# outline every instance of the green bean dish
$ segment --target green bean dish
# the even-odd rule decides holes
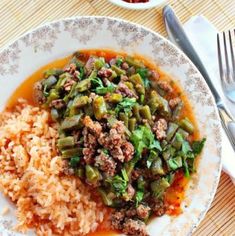
[[[75,175],[89,186],[95,189],[106,206],[112,209],[111,220],[112,228],[128,235],[148,235],[146,225],[151,217],[165,214],[176,215],[180,213],[180,204],[187,181],[196,170],[195,160],[202,150],[206,138],[200,139],[192,113],[192,110],[180,88],[176,83],[158,69],[140,57],[102,50],[88,50],[75,52],[65,68],[51,68],[44,73],[44,78],[35,84],[34,93],[39,104],[50,111],[52,120],[59,124],[59,137],[57,143],[58,149],[65,163],[64,172],[69,175]]]

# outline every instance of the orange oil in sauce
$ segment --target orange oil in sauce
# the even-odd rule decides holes
[[[68,63],[71,56],[69,56],[64,58],[56,60],[42,67],[26,79],[15,91],[9,99],[5,107],[11,109],[16,105],[19,98],[23,98],[27,100],[31,105],[36,105],[34,101],[33,94],[33,84],[43,78],[43,74],[47,69],[54,68],[64,68]],[[180,94],[180,96],[184,103],[184,108],[181,114],[182,118],[186,116],[189,118],[196,128],[194,134],[190,136],[190,140],[195,140],[199,138],[199,133],[197,127],[196,121],[193,112],[193,110],[187,98],[179,84],[175,83],[167,74],[162,71],[147,59],[137,54],[133,56],[142,60],[146,66],[154,70],[157,70],[160,75],[160,79],[171,81],[171,84],[174,90],[172,97],[174,97]],[[167,214],[172,215],[177,215],[181,213],[181,209],[180,205],[184,197],[184,193],[189,181],[184,175],[182,171],[176,173],[175,179],[171,187],[167,191],[165,197],[165,202],[172,207],[167,211]],[[84,53],[84,59],[87,59],[91,55],[101,56],[106,58],[107,61],[118,55],[124,56],[128,54],[122,53],[109,50],[84,50],[80,52]],[[116,231],[110,231],[104,230],[101,223],[96,232],[88,234],[88,236],[114,236],[118,234]]]

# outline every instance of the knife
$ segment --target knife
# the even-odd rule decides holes
[[[182,25],[171,7],[168,5],[163,8],[163,17],[166,29],[170,40],[180,48],[191,60],[200,72],[204,78],[212,93],[214,97],[215,101],[220,117],[222,125],[235,152],[235,121],[227,108],[223,102],[217,90],[214,86],[210,77],[206,69],[198,55],[184,31]]]

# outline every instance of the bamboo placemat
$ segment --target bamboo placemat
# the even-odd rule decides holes
[[[42,23],[60,18],[78,15],[104,15],[123,18],[143,25],[164,35],[166,35],[162,19],[161,8],[142,11],[133,11],[120,8],[111,4],[106,0],[20,0],[0,0],[0,47],[16,38],[16,37]],[[206,216],[194,234],[194,236],[235,236],[235,188],[227,175],[222,173],[218,189],[214,200],[211,207]],[[235,0],[169,0],[171,4],[180,18],[183,22],[187,21],[191,16],[201,14],[205,16],[221,31],[235,27]]]

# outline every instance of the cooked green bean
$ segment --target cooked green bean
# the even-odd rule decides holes
[[[182,128],[191,134],[194,132],[194,126],[193,125],[188,118],[186,118],[182,119],[179,123],[180,127]]]
[[[47,78],[50,76],[57,76],[61,75],[64,71],[61,69],[48,69],[48,70],[44,72],[44,77]]]
[[[59,98],[59,94],[58,93],[55,89],[51,89],[49,93],[49,96],[47,98],[47,103],[45,104],[49,105],[51,101],[52,102],[54,100],[58,99]]]
[[[77,69],[83,67],[84,65],[84,63],[75,56],[70,60],[70,64],[75,64],[75,65]]]
[[[145,94],[145,90],[143,82],[141,76],[139,74],[135,74],[131,76],[130,77],[130,81],[133,82],[134,86],[135,84],[135,90],[140,94]]]
[[[111,68],[114,72],[115,71],[118,76],[123,75],[127,74],[126,73],[126,72],[127,71],[123,70],[117,66],[116,65],[112,65]]]
[[[88,79],[88,80],[92,81],[91,80],[96,78],[97,74],[97,71],[95,70],[93,70],[89,76]],[[81,92],[80,90],[79,92]],[[88,81],[87,82],[88,84]]]
[[[140,176],[137,181],[137,188],[140,190],[145,190],[147,184],[144,178],[142,177],[144,176]]]
[[[177,131],[172,141],[172,145],[178,150],[181,149],[182,145],[184,141],[183,137],[182,136],[179,132],[180,131]]]
[[[163,164],[161,158],[159,157],[157,158],[153,161],[153,162],[151,166],[151,172],[155,175],[164,175],[165,173],[163,168]]]
[[[183,102],[180,102],[174,109],[172,115],[172,119],[175,120],[179,119],[180,114],[183,107]]]
[[[57,91],[62,89],[64,84],[65,84],[67,80],[71,78],[71,75],[68,73],[66,72],[64,73],[59,76],[59,80],[57,82],[55,86],[55,90]]]
[[[86,175],[85,174],[84,168],[80,167],[76,169],[75,170],[75,175],[81,178],[82,178]]]
[[[58,139],[58,145],[59,149],[63,149],[65,148],[74,146],[75,142],[74,141],[74,137],[72,136],[66,136],[68,137]]]
[[[72,86],[70,92],[62,99],[67,103],[71,102],[70,101],[69,99],[71,99],[76,96],[77,92],[76,89],[77,83],[74,83]]]
[[[181,128],[179,128],[177,132],[178,133],[184,138],[182,139],[186,139],[189,135],[189,133]]]
[[[54,108],[52,108],[51,111],[51,117],[53,121],[55,121],[59,118],[59,114],[57,110]]]
[[[100,174],[97,168],[90,165],[86,165],[85,168],[85,172],[87,180],[91,183],[95,183],[99,180]]]
[[[124,122],[124,124],[127,128],[129,123],[129,118],[127,117],[125,113],[121,112],[119,114],[119,119]]]
[[[117,103],[121,102],[123,98],[121,94],[115,93],[111,94],[105,99],[109,102],[112,103]]]
[[[103,201],[106,206],[111,206],[113,203],[112,199],[111,199],[105,191],[106,190],[104,190],[101,188],[99,188],[98,191],[100,193],[100,197],[101,196]]]
[[[89,100],[88,96],[79,96],[75,97],[75,98],[73,102],[73,107],[79,108],[83,107],[88,104],[90,99]]]
[[[170,169],[171,170],[175,170],[182,167],[183,166],[182,161],[182,160],[181,156],[176,156],[176,157],[169,160],[168,161],[168,165]]]
[[[97,120],[101,120],[107,113],[107,110],[104,98],[102,96],[98,96],[94,99],[93,104],[93,108],[94,114]]]
[[[79,115],[76,115],[72,117],[66,117],[62,122],[60,128],[63,130],[68,130],[73,128],[77,129],[75,128],[80,128],[81,124],[81,120],[83,115],[81,114],[77,114]]]
[[[166,136],[167,134],[166,140],[169,142],[173,137],[179,126],[177,124],[170,122],[168,126],[167,132]]]
[[[61,151],[63,159],[64,158],[70,158],[74,156],[80,156],[81,154],[81,150],[77,148],[72,148],[70,149],[66,149]]]
[[[132,58],[134,57],[127,56],[125,59],[126,62],[130,65],[138,68],[139,67],[144,67],[143,61],[142,63],[140,60],[139,60]]]
[[[76,88],[76,89],[78,92],[82,92],[86,91],[90,88],[91,84],[91,83],[90,79],[85,79],[77,83]]]
[[[167,189],[170,185],[166,179],[167,178],[161,178],[161,179],[154,181],[151,183],[151,189],[156,197],[159,198],[160,198],[166,189],[166,187]]]
[[[129,82],[130,81],[125,81],[124,83],[130,90],[135,91],[133,83]]]
[[[95,61],[94,65],[97,70],[101,69],[105,64],[105,62],[104,58],[100,57],[102,58],[97,58]]]
[[[140,116],[145,119],[150,120],[152,120],[152,117],[150,109],[148,105],[146,105],[144,106],[139,109]]]
[[[135,130],[136,125],[137,121],[136,118],[130,118],[128,123],[128,127],[131,132]]]
[[[133,112],[133,114],[139,123],[141,121],[140,112],[139,111],[140,107],[137,103],[136,105],[134,105],[132,110]]]
[[[43,81],[43,85],[47,87],[47,89],[49,89],[54,85],[57,83],[57,79],[54,75],[50,75],[48,78]]]

